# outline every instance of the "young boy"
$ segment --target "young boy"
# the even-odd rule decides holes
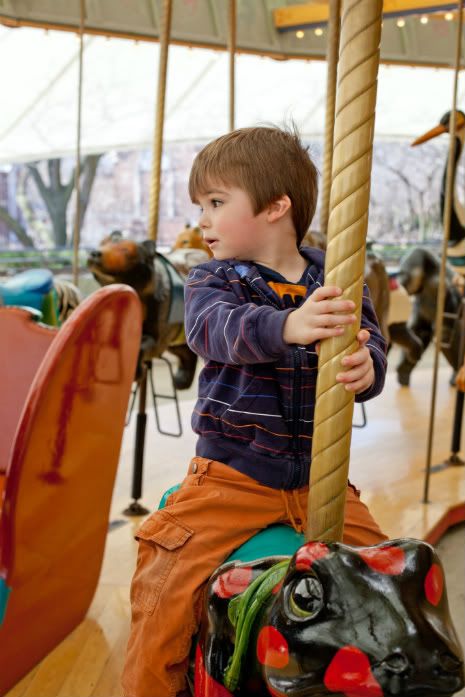
[[[353,302],[339,299],[341,289],[324,285],[322,251],[299,247],[314,215],[317,196],[317,172],[297,135],[274,128],[247,128],[232,132],[207,145],[196,157],[189,182],[190,198],[201,206],[200,227],[215,259],[192,270],[186,286],[185,326],[188,343],[206,362],[199,379],[199,394],[192,418],[193,430],[198,434],[197,449],[181,488],[169,497],[166,508],[151,515],[138,531],[139,558],[131,589],[132,623],[123,682],[126,697],[170,697],[187,694],[185,678],[191,639],[199,625],[202,609],[202,591],[211,573],[235,549],[255,533],[273,523],[289,523],[297,530],[305,530],[317,368],[317,343],[324,338],[340,335],[355,319]],[[384,343],[365,287],[358,350],[344,359],[337,379],[361,401],[374,397],[383,388],[386,364]],[[356,545],[373,545],[385,539],[354,487],[348,483],[345,514],[344,542]]]

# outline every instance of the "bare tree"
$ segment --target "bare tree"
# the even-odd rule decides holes
[[[408,235],[416,231],[421,241],[425,241],[429,229],[439,227],[439,198],[440,178],[442,173],[444,152],[442,146],[429,144],[423,148],[412,149],[406,144],[399,143],[385,147],[379,146],[374,157],[374,165],[393,175],[395,179],[385,175],[380,177],[384,187],[388,189],[390,207],[395,209],[397,221],[397,227],[404,230],[404,234]],[[397,179],[398,185],[394,184]]]
[[[53,238],[55,247],[64,247],[72,244],[73,232],[68,235],[67,224],[67,210],[74,187],[75,181],[75,170],[72,171],[67,182],[62,182],[61,158],[54,158],[47,161],[48,179],[48,185],[45,181],[37,163],[32,163],[27,165],[29,171],[43,200],[52,224]],[[82,228],[89,201],[92,188],[94,182],[98,164],[101,154],[85,156],[81,166],[80,209],[80,229]]]
[[[6,208],[0,206],[0,219],[4,221],[8,227],[16,236],[21,243],[26,247],[30,248],[34,248],[34,242],[20,222],[11,216]]]

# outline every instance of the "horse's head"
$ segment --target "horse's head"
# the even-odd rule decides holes
[[[309,543],[300,548],[292,559],[281,589],[261,619],[257,643],[257,654],[265,680],[273,694],[299,697],[337,693],[367,697],[451,695],[464,685],[462,652],[450,618],[441,563],[430,545],[414,540],[404,539],[365,548],[350,547],[342,544]]]
[[[156,251],[155,241],[149,240],[141,242],[125,239],[119,231],[114,231],[107,237],[103,239],[98,249],[94,249],[89,252],[87,263],[89,268],[97,281],[102,285],[107,285],[113,283],[124,283],[134,287],[141,295],[148,291],[153,284],[153,268]]]
[[[369,547],[352,547],[338,543],[326,544],[317,542],[304,544],[289,561],[261,560],[248,564],[229,565],[215,574],[210,585],[208,634],[203,640],[206,672],[217,684],[221,678],[232,692],[238,684],[254,693],[248,686],[253,684],[257,694],[263,694],[265,687],[275,697],[320,697],[338,694],[353,697],[449,697],[464,686],[462,651],[450,618],[442,566],[432,547],[424,542],[408,539],[400,539]]]
[[[199,249],[205,251],[211,259],[212,255],[210,248],[204,243],[203,236],[199,227],[192,228],[187,224],[184,230],[177,235],[172,250],[181,249]]]

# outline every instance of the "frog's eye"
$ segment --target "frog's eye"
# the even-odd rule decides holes
[[[291,586],[288,598],[289,611],[296,620],[306,620],[314,618],[319,613],[323,606],[324,598],[323,588],[319,579],[313,575],[307,575],[296,580]]]

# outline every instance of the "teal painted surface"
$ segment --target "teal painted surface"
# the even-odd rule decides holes
[[[44,296],[48,294],[53,288],[53,275],[48,269],[32,269],[18,274],[0,285],[0,295],[4,305],[15,306],[29,306],[41,311],[43,304]]]
[[[263,557],[279,555],[293,555],[304,542],[304,535],[295,531],[292,527],[284,525],[272,525],[261,531],[248,540],[230,555],[226,561],[232,561],[236,560],[244,562],[252,561]],[[160,502],[159,509],[165,508],[167,497],[181,487],[179,483],[166,491],[163,496]]]
[[[160,501],[159,507],[159,510],[163,509],[166,505],[167,498],[173,493],[179,489],[181,485],[177,484],[167,490],[163,495]]]
[[[276,524],[278,525],[272,525],[256,534],[235,551],[228,557],[227,561],[231,561],[236,560],[244,562],[251,561],[264,557],[279,555],[293,555],[304,542],[304,535],[295,531],[294,529],[286,525]]]
[[[0,625],[2,624],[5,614],[9,595],[11,589],[7,587],[3,579],[0,579]]]

